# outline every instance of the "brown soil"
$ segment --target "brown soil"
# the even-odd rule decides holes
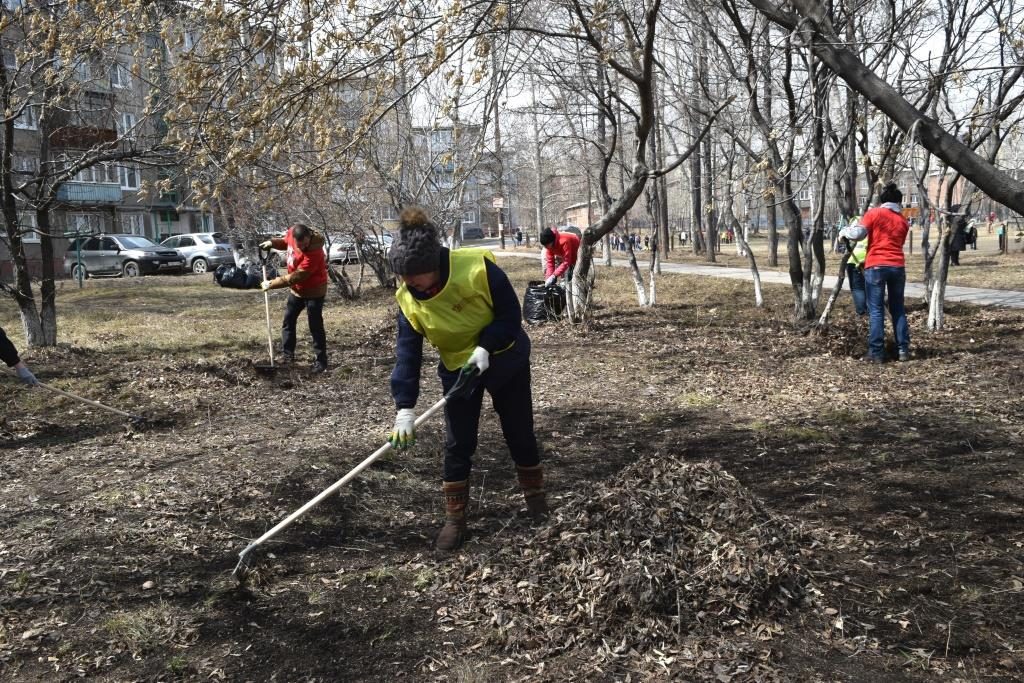
[[[262,301],[192,277],[90,283],[85,292],[62,292],[62,321],[73,344],[29,355],[42,381],[155,419],[134,429],[113,415],[5,381],[0,413],[0,679],[24,681],[92,677],[103,680],[663,680],[672,676],[716,680],[1019,680],[1023,675],[1024,531],[1020,530],[1024,405],[1024,313],[950,305],[945,333],[923,333],[924,308],[910,304],[915,361],[868,367],[853,360],[864,351],[864,331],[843,299],[833,329],[811,336],[790,325],[788,289],[769,289],[766,310],[751,310],[749,283],[665,276],[655,309],[636,309],[624,271],[601,271],[596,318],[586,332],[558,324],[531,328],[537,433],[545,448],[551,501],[567,508],[640,462],[717,462],[796,535],[807,595],[764,619],[721,628],[718,646],[672,663],[610,643],[606,658],[578,648],[533,658],[528,637],[514,625],[462,618],[462,600],[483,604],[466,571],[552,536],[526,519],[496,421],[486,402],[474,479],[470,538],[459,559],[436,558],[429,548],[438,520],[441,424],[422,429],[415,451],[385,458],[261,552],[248,590],[237,590],[229,577],[240,549],[379,447],[394,415],[387,384],[392,362],[393,303],[380,291],[353,305],[333,300],[327,309],[333,368],[324,378],[308,376],[309,346],[300,346],[301,365],[263,378],[252,366],[266,355]],[[536,265],[504,259],[520,292]],[[424,368],[421,409],[440,397],[432,369]],[[562,592],[544,599],[545,615],[556,608]],[[628,498],[629,487],[605,490]]]

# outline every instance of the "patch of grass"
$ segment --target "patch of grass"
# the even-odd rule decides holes
[[[376,586],[395,580],[397,575],[395,571],[389,567],[385,566],[381,566],[365,572],[362,578],[363,582]]]
[[[412,581],[412,587],[416,590],[423,590],[433,584],[436,574],[435,570],[428,568],[423,568],[414,574]]]
[[[143,651],[169,645],[184,645],[195,637],[196,627],[190,616],[163,602],[132,612],[123,612],[110,617],[102,624],[103,628],[110,636],[119,640],[134,651]]]
[[[184,673],[190,668],[190,663],[187,657],[179,654],[172,657],[167,661],[167,668],[171,673],[176,675]]]
[[[677,395],[676,399],[676,404],[681,407],[686,408],[697,409],[717,406],[717,402],[715,398],[711,396],[697,392],[688,392]]]
[[[775,428],[775,433],[781,440],[796,442],[812,442],[829,441],[830,437],[828,433],[820,429],[812,427],[796,425],[782,425]]]

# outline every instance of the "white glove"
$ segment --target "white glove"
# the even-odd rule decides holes
[[[389,438],[389,440],[393,447],[400,450],[414,445],[415,441],[415,413],[413,409],[405,408],[398,410],[392,432]]]
[[[32,372],[23,363],[19,363],[16,367],[16,371],[19,378],[23,383],[29,386],[34,386],[39,384],[39,382]]]
[[[556,276],[549,276],[545,281],[545,286],[549,287],[555,284],[556,280]]]
[[[479,374],[485,373],[489,366],[489,356],[490,354],[485,348],[478,346],[474,350],[463,368],[470,366],[475,366]]]
[[[271,289],[271,281],[267,280],[263,280],[260,284],[260,290],[265,292]]]
[[[263,251],[271,251],[273,247],[273,243],[272,240],[267,240],[258,244],[258,248]]]

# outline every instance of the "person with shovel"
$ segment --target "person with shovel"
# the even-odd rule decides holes
[[[25,384],[29,386],[34,386],[40,383],[25,363],[20,358],[16,348],[7,336],[3,328],[0,328],[0,359],[9,367],[15,370],[19,379]]]
[[[328,276],[324,248],[325,240],[320,233],[303,224],[296,224],[288,228],[284,238],[273,238],[260,244],[259,248],[265,252],[273,249],[286,250],[287,275],[260,282],[260,290],[264,291],[286,287],[290,289],[282,329],[282,342],[283,362],[293,362],[296,343],[296,323],[302,311],[306,311],[315,354],[312,372],[318,374],[325,372],[328,367],[326,336],[323,320],[323,307],[328,285]]]
[[[446,428],[442,490],[446,520],[435,541],[439,551],[455,551],[465,539],[470,470],[478,439],[478,429],[484,390],[491,395],[530,515],[539,519],[548,513],[542,471],[534,429],[530,372],[530,341],[521,324],[522,315],[518,297],[504,271],[496,265],[492,252],[482,249],[448,250],[439,243],[438,229],[421,209],[409,208],[402,212],[398,234],[388,253],[390,264],[403,283],[395,295],[399,305],[395,365],[391,378],[391,390],[398,411],[389,441],[400,450],[415,442],[414,424],[425,338],[440,351],[438,374],[446,396],[464,374],[480,375],[467,391],[449,398],[444,409]]]

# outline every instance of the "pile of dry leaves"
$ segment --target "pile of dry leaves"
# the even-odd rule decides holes
[[[617,660],[648,661],[668,670],[700,668],[698,660],[723,662],[706,648],[721,649],[733,635],[735,643],[767,641],[781,629],[776,620],[805,597],[808,579],[801,562],[802,534],[790,523],[771,514],[751,493],[717,464],[681,462],[667,457],[637,462],[595,489],[578,490],[566,496],[547,524],[487,557],[463,556],[440,587],[451,595],[444,622],[454,626],[491,626],[484,643],[533,662],[561,653],[599,666]],[[760,665],[749,661],[718,677],[749,673]]]

